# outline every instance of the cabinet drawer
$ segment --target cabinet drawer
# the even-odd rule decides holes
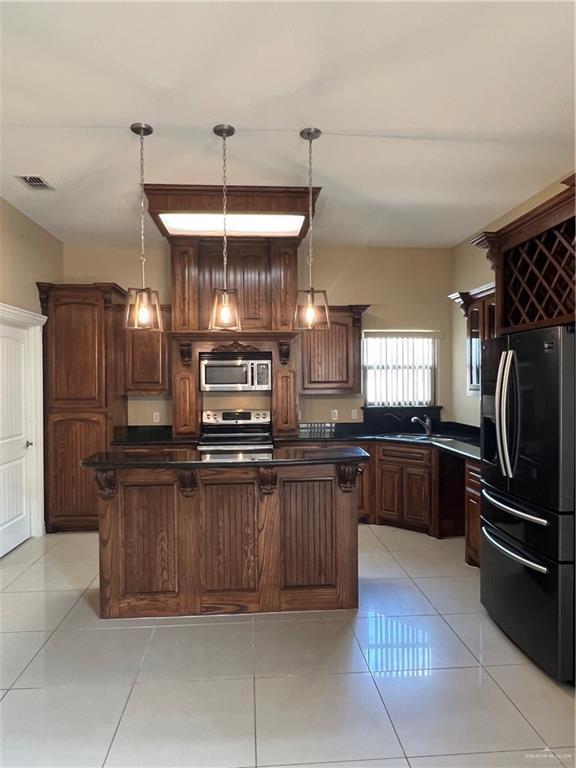
[[[404,445],[385,445],[378,448],[378,458],[381,461],[414,465],[427,466],[431,464],[431,449],[427,447],[420,447]]]
[[[465,464],[465,484],[466,488],[480,492],[481,488],[481,473],[480,464],[476,462],[467,460]]]

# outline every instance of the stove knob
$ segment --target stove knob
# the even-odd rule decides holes
[[[260,413],[256,413],[255,416],[256,419],[260,419],[261,418],[261,414]]]

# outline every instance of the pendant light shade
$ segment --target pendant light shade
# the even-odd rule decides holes
[[[294,330],[329,330],[330,326],[329,310],[327,296],[325,290],[316,290],[310,287],[310,289],[298,291],[294,324]]]
[[[231,331],[241,331],[241,325],[236,290],[228,287],[227,213],[227,139],[235,134],[235,128],[229,125],[221,124],[213,127],[213,132],[222,139],[223,213],[223,287],[214,289],[212,308],[209,325],[209,330],[216,331],[222,330]]]
[[[140,259],[142,288],[128,288],[128,294],[125,321],[125,327],[129,330],[136,330],[163,331],[163,324],[158,292],[146,287],[145,270],[145,213],[144,190],[144,137],[152,134],[153,128],[145,123],[135,123],[130,126],[130,130],[140,137]]]
[[[144,330],[163,331],[161,310],[159,302],[158,292],[149,288],[140,288],[142,289],[129,288],[128,292],[126,322],[126,328],[132,330]]]
[[[237,293],[235,289],[219,289],[214,289],[212,310],[209,325],[209,330],[240,330],[239,314],[238,310]]]
[[[318,290],[313,287],[313,192],[312,157],[312,143],[321,136],[321,131],[317,128],[307,128],[300,131],[300,136],[308,142],[308,172],[309,208],[308,255],[307,259],[308,267],[309,289],[298,290],[294,320],[294,330],[330,330],[330,318],[327,294],[325,290]]]

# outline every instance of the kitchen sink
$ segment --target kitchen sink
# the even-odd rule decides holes
[[[433,434],[429,436],[424,434],[406,433],[393,433],[389,434],[381,435],[381,437],[391,440],[407,441],[414,442],[426,441],[445,442],[452,442],[454,438]]]

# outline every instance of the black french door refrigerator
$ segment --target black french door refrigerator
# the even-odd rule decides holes
[[[482,342],[481,389],[481,443],[482,491],[481,524],[481,601],[492,618],[519,647],[547,672],[558,680],[574,680],[574,496],[575,338],[573,326],[558,326],[504,336]]]

